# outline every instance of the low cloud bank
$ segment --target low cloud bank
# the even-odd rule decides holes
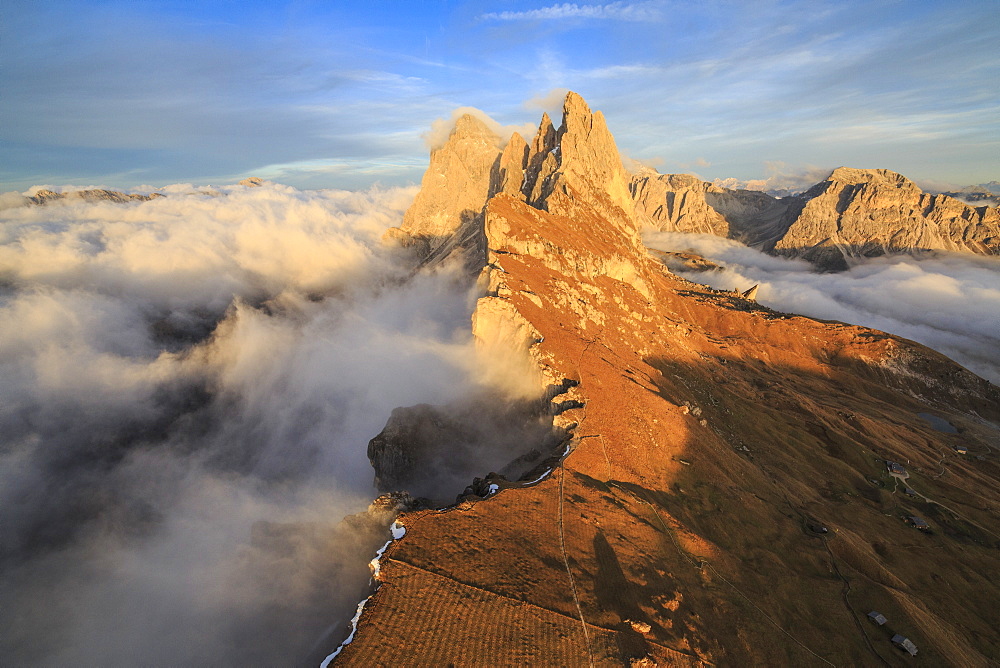
[[[416,189],[304,192],[267,182],[263,187],[165,188],[165,197],[142,203],[64,202],[0,210],[0,579],[3,595],[0,654],[21,665],[292,665],[327,655],[368,584],[367,563],[386,529],[360,515],[376,494],[365,447],[397,406],[450,403],[478,390],[475,371],[482,365],[468,330],[473,301],[467,281],[445,271],[411,277],[409,259],[379,245],[380,233],[399,222]]]
[[[725,266],[723,271],[688,273],[687,278],[720,289],[745,289],[760,283],[757,301],[777,310],[867,326],[912,339],[941,352],[993,383],[1000,384],[1000,258],[941,252],[921,258],[898,256],[870,259],[854,265],[847,272],[828,274],[815,273],[807,262],[773,257],[730,240],[708,235],[652,233],[644,237],[647,245],[658,250],[694,252]]]
[[[537,130],[538,125],[529,122],[511,125],[504,125],[495,120],[485,112],[474,107],[460,107],[453,110],[449,118],[438,118],[433,121],[430,130],[422,136],[428,148],[432,150],[438,149],[446,143],[458,120],[464,115],[468,114],[482,121],[487,128],[497,135],[500,149],[505,145],[516,131],[529,142]]]
[[[800,193],[827,179],[832,172],[833,168],[810,165],[796,167],[790,166],[780,161],[766,161],[763,165],[768,176],[763,179],[742,180],[734,178],[717,178],[713,180],[714,185],[731,189],[742,189],[768,192],[778,196],[784,196]]]

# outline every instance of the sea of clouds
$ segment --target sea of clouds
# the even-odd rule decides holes
[[[0,656],[18,665],[283,665],[317,662],[337,645],[358,600],[368,593],[368,561],[389,531],[353,519],[377,495],[365,447],[398,406],[459,404],[485,391],[523,398],[520,372],[508,376],[471,341],[469,321],[475,296],[469,277],[447,270],[414,273],[413,258],[379,242],[384,229],[398,224],[416,189],[375,189],[365,192],[305,191],[267,182],[261,187],[199,188],[183,184],[160,189],[165,197],[127,204],[73,200],[28,207],[19,193],[0,196]],[[900,257],[866,261],[841,274],[815,274],[806,263],[774,258],[715,236],[655,234],[646,239],[653,248],[694,251],[727,265],[724,271],[695,274],[691,278],[727,290],[761,284],[758,301],[776,309],[877,327],[928,344],[995,382],[1000,381],[1000,264],[997,259],[941,254],[921,260]],[[456,495],[470,479],[502,465],[510,453],[496,452],[493,461],[455,475]]]
[[[1000,258],[941,252],[917,257],[902,255],[856,261],[847,272],[818,274],[808,262],[773,257],[734,241],[710,235],[651,232],[644,237],[646,245],[657,250],[694,252],[723,266],[722,271],[686,272],[686,278],[718,289],[745,290],[759,283],[757,302],[777,310],[872,327],[922,343],[945,354],[982,377],[1000,385]]]
[[[162,198],[130,204],[72,201],[25,207],[22,196],[3,196],[0,216],[0,655],[18,665],[291,665],[320,659],[332,650],[368,585],[368,559],[388,536],[342,518],[364,511],[377,493],[365,447],[397,406],[453,403],[479,390],[484,362],[471,341],[469,321],[475,298],[468,277],[445,270],[413,274],[412,258],[379,242],[384,229],[398,224],[416,189],[374,189],[368,192],[304,191],[266,182],[263,187],[165,187]]]

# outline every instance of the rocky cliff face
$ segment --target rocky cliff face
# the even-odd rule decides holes
[[[394,409],[385,427],[368,445],[368,456],[376,473],[375,485],[382,492],[404,491],[431,506],[450,505],[477,476],[486,476],[487,470],[494,476],[517,479],[537,466],[548,452],[565,439],[565,432],[554,427],[551,413],[544,402],[524,401],[502,402],[493,397],[484,397],[452,406],[433,406],[424,404]]]
[[[930,250],[943,250],[991,255],[1000,254],[1000,210],[987,207],[974,208],[948,196],[927,194],[903,176],[887,170],[863,170],[842,167],[834,171],[827,180],[816,185],[803,195],[801,208],[783,236],[775,243],[774,252],[782,255],[805,258],[825,268],[844,268],[850,257],[868,257],[894,253]]]
[[[490,193],[500,153],[500,139],[476,117],[466,114],[459,118],[445,145],[432,151],[429,167],[422,180],[421,189],[405,215],[401,228],[390,228],[386,236],[409,246],[415,246],[422,257],[444,259],[457,247],[463,248],[468,256],[466,260],[475,266],[482,254],[482,209]]]
[[[708,192],[721,193],[722,189],[691,175],[681,174],[659,174],[652,170],[647,170],[632,178],[630,188],[637,213],[643,222],[662,231],[711,234],[724,237],[730,237],[730,224],[720,211],[709,204],[706,198]]]
[[[801,195],[779,199],[760,192],[724,189],[689,175],[640,174],[633,177],[631,189],[641,221],[663,231],[708,233],[731,238],[774,254],[807,259],[826,271],[844,269],[852,258],[938,250],[993,255],[1000,254],[1000,212],[995,208],[970,206],[950,196],[926,194],[907,178],[887,170],[862,170],[842,167]]]
[[[614,174],[555,153],[566,133],[542,130],[527,150],[514,148],[507,164],[524,154],[525,180],[503,179],[482,208],[484,253],[476,335],[533,361],[555,425],[570,436],[528,474],[490,477],[495,488],[485,500],[469,496],[447,511],[417,510],[400,516],[407,534],[388,548],[381,560],[380,586],[360,620],[358,634],[337,658],[338,665],[821,665],[897,665],[890,636],[899,632],[914,641],[927,664],[985,666],[1000,659],[1000,643],[991,624],[1000,587],[989,576],[999,569],[1000,391],[930,349],[874,330],[772,312],[735,293],[715,291],[673,276],[636,241]],[[903,521],[914,514],[927,518],[932,533],[918,532]],[[904,483],[887,470],[887,461],[903,463],[910,477]],[[890,620],[884,628],[871,625],[864,615],[876,609]],[[576,145],[573,159],[610,153],[603,151]],[[947,421],[957,432],[940,431],[923,414]],[[973,456],[956,454],[957,443]]]
[[[422,181],[421,190],[399,228],[392,228],[387,234],[388,239],[416,247],[426,260],[440,260],[457,250],[464,256],[474,249],[471,267],[476,269],[483,264],[483,218],[485,205],[494,195],[505,194],[536,208],[554,213],[571,214],[582,207],[600,212],[611,224],[638,239],[638,227],[627,175],[614,141],[600,112],[592,112],[580,95],[569,93],[564,103],[562,123],[556,130],[547,114],[543,115],[537,132],[530,145],[516,132],[501,151],[501,140],[480,121],[471,115],[461,116],[444,147],[432,151],[430,165]]]

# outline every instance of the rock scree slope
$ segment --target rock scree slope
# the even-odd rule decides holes
[[[478,270],[482,293],[474,316],[476,337],[533,361],[556,436],[533,468],[516,479],[489,475],[490,485],[467,489],[455,506],[407,511],[397,518],[407,533],[381,556],[378,588],[360,618],[356,635],[335,660],[342,666],[453,665],[613,666],[900,665],[913,659],[890,644],[894,633],[912,639],[926,665],[985,666],[1000,663],[1000,640],[995,627],[1000,573],[1000,390],[928,348],[875,330],[774,312],[731,292],[716,291],[674,276],[642,247],[637,231],[652,218],[683,220],[668,205],[657,214],[637,192],[664,199],[678,184],[647,174],[643,189],[627,177],[603,117],[570,92],[559,129],[545,116],[531,143],[516,135],[502,148],[475,123],[461,118],[447,144],[433,153],[421,193],[393,239],[410,244],[430,263],[459,260]],[[861,211],[869,186],[840,170],[809,202],[840,188],[838,217]],[[729,204],[774,215],[771,204],[754,194]],[[954,434],[937,430],[919,414],[936,416],[954,426]],[[905,522],[911,515],[925,518],[931,531],[918,531]],[[904,466],[909,478],[890,475],[887,461]],[[866,618],[874,609],[890,620],[880,627]],[[713,222],[720,231],[741,227],[731,218]],[[729,197],[694,183],[688,191]]]

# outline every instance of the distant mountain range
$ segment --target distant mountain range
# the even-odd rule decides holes
[[[944,191],[942,194],[948,195],[977,206],[983,205],[996,207],[1000,205],[1000,182],[992,181],[988,183],[964,187],[958,190],[950,191]]]
[[[801,186],[783,185],[779,187],[773,185],[769,179],[744,180],[733,178],[715,178],[711,183],[716,186],[732,190],[747,190],[764,192],[773,197],[785,197],[799,195],[809,189],[814,182],[809,182]],[[977,196],[994,197],[991,206],[1000,205],[1000,181],[994,180],[986,183],[970,185],[951,189],[933,188],[928,188],[924,191],[933,194],[943,194],[972,201],[982,198]],[[798,175],[794,180],[801,182],[804,178]]]
[[[631,185],[637,217],[661,231],[709,233],[737,240],[775,255],[805,258],[824,270],[844,270],[852,259],[890,254],[941,250],[992,255],[1000,254],[1000,210],[986,205],[989,197],[985,188],[962,193],[982,196],[985,205],[974,207],[949,194],[927,194],[908,179],[892,171],[840,167],[825,180],[796,195],[778,198],[760,191],[726,189],[688,175],[660,175],[650,171],[634,176]]]

